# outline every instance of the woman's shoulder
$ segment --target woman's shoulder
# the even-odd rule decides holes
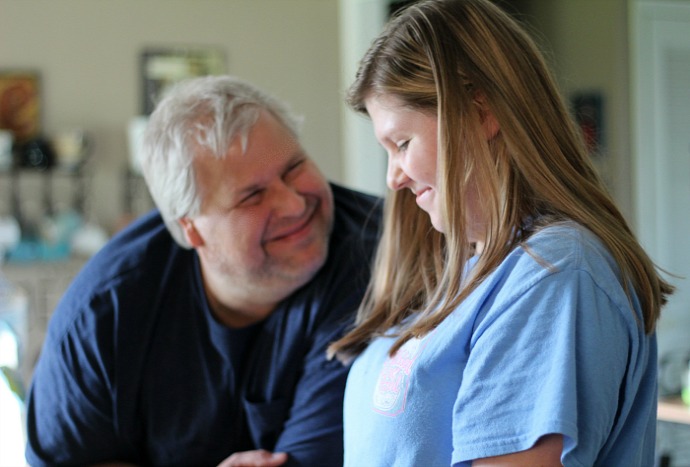
[[[584,273],[591,276],[595,281],[619,281],[619,270],[612,256],[601,240],[587,228],[573,221],[563,221],[540,228],[513,249],[499,265],[494,275],[518,281],[525,287],[528,283],[535,283],[554,274],[579,274]]]
[[[612,267],[614,264],[612,256],[601,240],[589,229],[573,221],[563,221],[546,226],[538,230],[524,241],[518,248],[538,262],[543,262],[557,268],[561,267],[586,268],[594,263]]]
[[[627,306],[628,302],[626,296],[620,269],[613,256],[600,238],[587,228],[573,221],[564,221],[540,228],[513,250],[498,268],[497,275],[513,285],[515,290],[522,290],[526,292],[540,284],[548,284],[555,280],[565,288],[588,282],[608,296],[615,303],[622,307]]]
[[[625,308],[628,304],[624,289],[621,285],[620,271],[611,254],[600,239],[588,229],[574,222],[567,221],[552,224],[539,229],[509,253],[498,267],[478,289],[486,294],[497,294],[496,301],[506,303],[512,303],[529,296],[538,301],[546,300],[546,295],[557,296],[564,296],[576,290],[597,290],[606,295],[617,307]],[[591,286],[583,286],[586,282]]]

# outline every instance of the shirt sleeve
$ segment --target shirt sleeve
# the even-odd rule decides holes
[[[304,371],[297,385],[289,417],[274,450],[290,453],[290,465],[314,466],[319,465],[343,465],[343,434],[342,415],[344,390],[348,369],[337,360],[327,361],[326,356],[326,347],[340,336],[342,329],[334,323],[328,323],[323,326],[305,360]]]
[[[477,317],[468,361],[454,409],[453,435],[454,443],[453,463],[459,466],[474,459],[511,453],[530,448],[542,435],[560,432],[564,437],[563,459],[564,465],[594,465],[598,445],[602,445],[615,420],[618,403],[619,386],[626,370],[626,357],[629,345],[628,324],[622,315],[631,311],[620,309],[587,271],[571,270],[551,274],[511,295],[491,297],[495,301],[485,308],[489,311]]]
[[[98,323],[96,310],[85,310],[73,323],[68,323],[61,317],[72,314],[58,309],[55,314],[32,379],[27,406],[27,462],[34,467],[45,465],[68,464],[84,464],[117,458],[126,459],[116,435],[116,425],[113,418],[112,387],[110,380],[110,357],[105,349],[112,348],[112,329]]]

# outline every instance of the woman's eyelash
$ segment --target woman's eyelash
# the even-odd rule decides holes
[[[406,150],[409,145],[410,141],[408,140],[397,145],[397,147],[398,151],[402,151]]]

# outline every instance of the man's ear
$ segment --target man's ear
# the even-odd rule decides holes
[[[194,248],[201,247],[204,243],[203,238],[197,230],[194,224],[193,220],[187,217],[180,218],[178,221],[183,231],[186,241]]]

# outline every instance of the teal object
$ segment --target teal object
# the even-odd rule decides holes
[[[0,372],[5,379],[10,389],[21,401],[25,401],[25,392],[20,370],[20,344],[17,335],[5,320],[0,319]]]

